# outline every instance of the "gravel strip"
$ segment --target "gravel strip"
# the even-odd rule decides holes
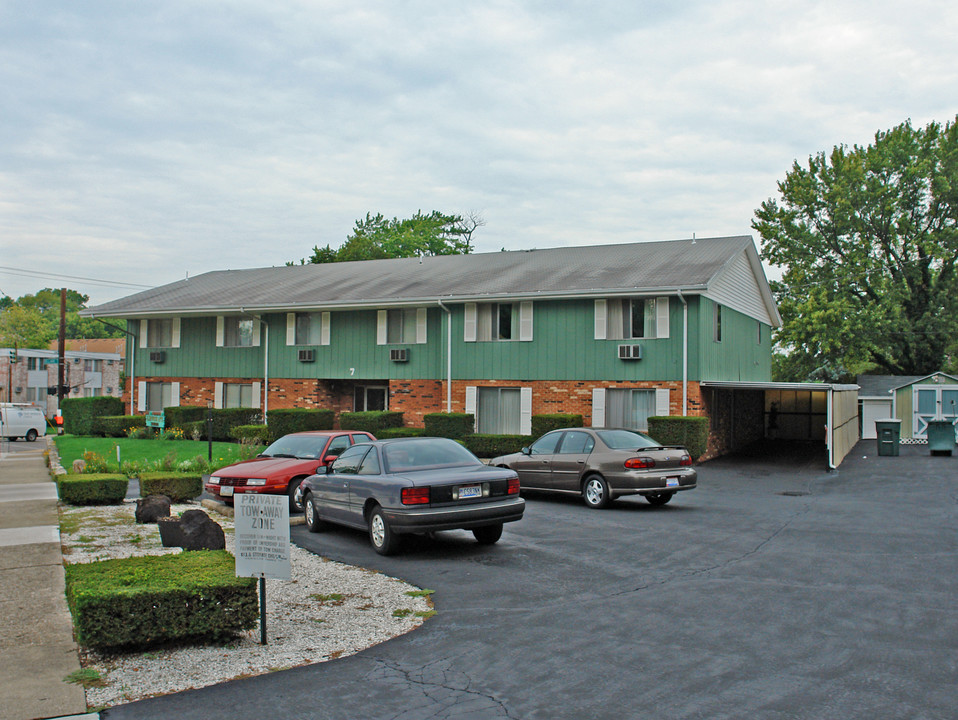
[[[258,627],[223,645],[182,646],[135,653],[105,654],[81,647],[81,665],[98,672],[105,685],[86,689],[87,704],[95,709],[167,693],[202,687],[229,680],[347,656],[418,627],[432,612],[430,598],[417,587],[380,573],[331,561],[291,545],[291,581],[267,580],[267,646],[259,645],[260,631]],[[156,524],[137,525],[134,519],[135,501],[121,505],[77,508],[61,506],[61,543],[67,564],[143,555],[178,553],[179,548],[163,548]],[[227,550],[233,551],[233,519],[214,516],[225,531]],[[197,508],[197,504],[173,505],[173,515]]]

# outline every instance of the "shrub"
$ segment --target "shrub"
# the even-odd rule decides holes
[[[706,452],[709,432],[709,421],[708,417],[691,416],[655,416],[648,419],[649,435],[663,445],[678,445],[686,447],[694,461]]]
[[[212,435],[213,439],[219,441],[230,441],[229,429],[237,426],[258,424],[262,422],[262,415],[259,409],[252,408],[230,408],[226,409],[213,409]],[[203,432],[205,438],[205,420]]]
[[[388,428],[376,431],[374,434],[378,439],[382,439],[406,437],[421,437],[429,434],[423,428],[411,428],[404,427],[400,428]]]
[[[229,429],[228,433],[231,438],[241,443],[261,445],[268,445],[270,442],[270,429],[265,425],[239,425]]]
[[[532,416],[531,424],[532,436],[536,438],[540,437],[546,433],[553,430],[572,427],[582,427],[583,423],[583,417],[579,414],[557,414],[541,414]]]
[[[520,451],[522,447],[529,445],[533,438],[530,436],[516,435],[472,434],[465,436],[462,440],[463,444],[472,452],[480,458],[491,458],[496,456]]]
[[[460,439],[475,432],[475,418],[473,414],[467,413],[431,413],[424,416],[425,435],[455,439]]]
[[[196,441],[206,439],[207,422],[204,420],[199,421],[193,421],[180,424],[187,438]]]
[[[336,413],[332,410],[322,409],[292,408],[294,409],[278,409],[269,411],[267,422],[272,438],[277,439],[289,433],[311,430],[332,430]]]
[[[57,477],[57,488],[59,500],[72,505],[121,504],[127,493],[129,482],[127,477],[121,474],[99,473],[97,474],[67,474]]]
[[[145,428],[145,417],[141,415],[114,415],[112,416],[101,416],[94,419],[91,434],[99,436],[110,437],[127,437],[131,435],[131,430],[136,429]]]
[[[146,556],[71,565],[66,566],[66,597],[74,619],[78,643],[100,649],[147,647],[185,640],[221,640],[256,626],[259,614],[255,579],[235,577],[235,559],[225,551],[194,551],[156,556]]]
[[[100,416],[115,416],[123,413],[123,401],[119,398],[104,396],[100,397],[80,398],[65,398],[61,403],[61,409],[64,422],[64,431],[69,434],[80,435],[93,435],[93,421]]]
[[[84,464],[83,474],[112,473],[115,469],[108,460],[98,453],[93,451],[84,451],[82,457]]]
[[[164,416],[166,427],[182,427],[186,423],[202,420],[205,420],[207,408],[202,406],[178,406],[164,408]]]
[[[174,471],[142,472],[139,477],[140,496],[145,497],[155,494],[168,496],[172,502],[179,502],[194,499],[203,492],[202,475],[195,473]]]
[[[341,413],[340,418],[340,427],[344,430],[358,430],[370,432],[378,437],[378,433],[387,428],[398,428],[403,427],[403,412],[391,411],[367,411],[359,412]]]

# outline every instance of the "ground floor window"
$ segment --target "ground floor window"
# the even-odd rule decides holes
[[[608,389],[606,395],[605,426],[613,428],[617,427],[644,430],[648,430],[648,418],[655,415],[655,391],[647,389]]]
[[[388,410],[388,388],[384,386],[369,386],[359,385],[354,388],[354,411],[358,412],[369,411],[384,411]]]
[[[478,388],[478,403],[477,412],[478,432],[482,434],[521,434],[521,405],[520,388]]]
[[[145,410],[148,412],[163,412],[165,407],[169,407],[174,405],[173,398],[173,383],[151,382],[145,383],[146,395]]]
[[[235,383],[225,383],[224,388],[223,407],[228,408],[243,408],[258,407],[258,403],[254,403],[253,390],[253,385],[245,383],[241,384]]]

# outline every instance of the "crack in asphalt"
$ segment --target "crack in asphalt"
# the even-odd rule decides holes
[[[508,709],[503,702],[490,693],[473,688],[473,681],[467,674],[449,667],[445,658],[411,669],[405,669],[399,665],[381,658],[372,658],[379,668],[370,673],[389,683],[412,689],[418,689],[426,703],[422,706],[407,708],[392,716],[390,720],[439,718],[462,717],[497,717],[518,720]]]

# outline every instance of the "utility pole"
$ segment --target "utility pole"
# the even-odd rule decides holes
[[[60,317],[58,339],[58,373],[57,396],[57,404],[58,414],[64,396],[65,370],[65,325],[66,303],[66,289],[61,287],[60,298]]]

